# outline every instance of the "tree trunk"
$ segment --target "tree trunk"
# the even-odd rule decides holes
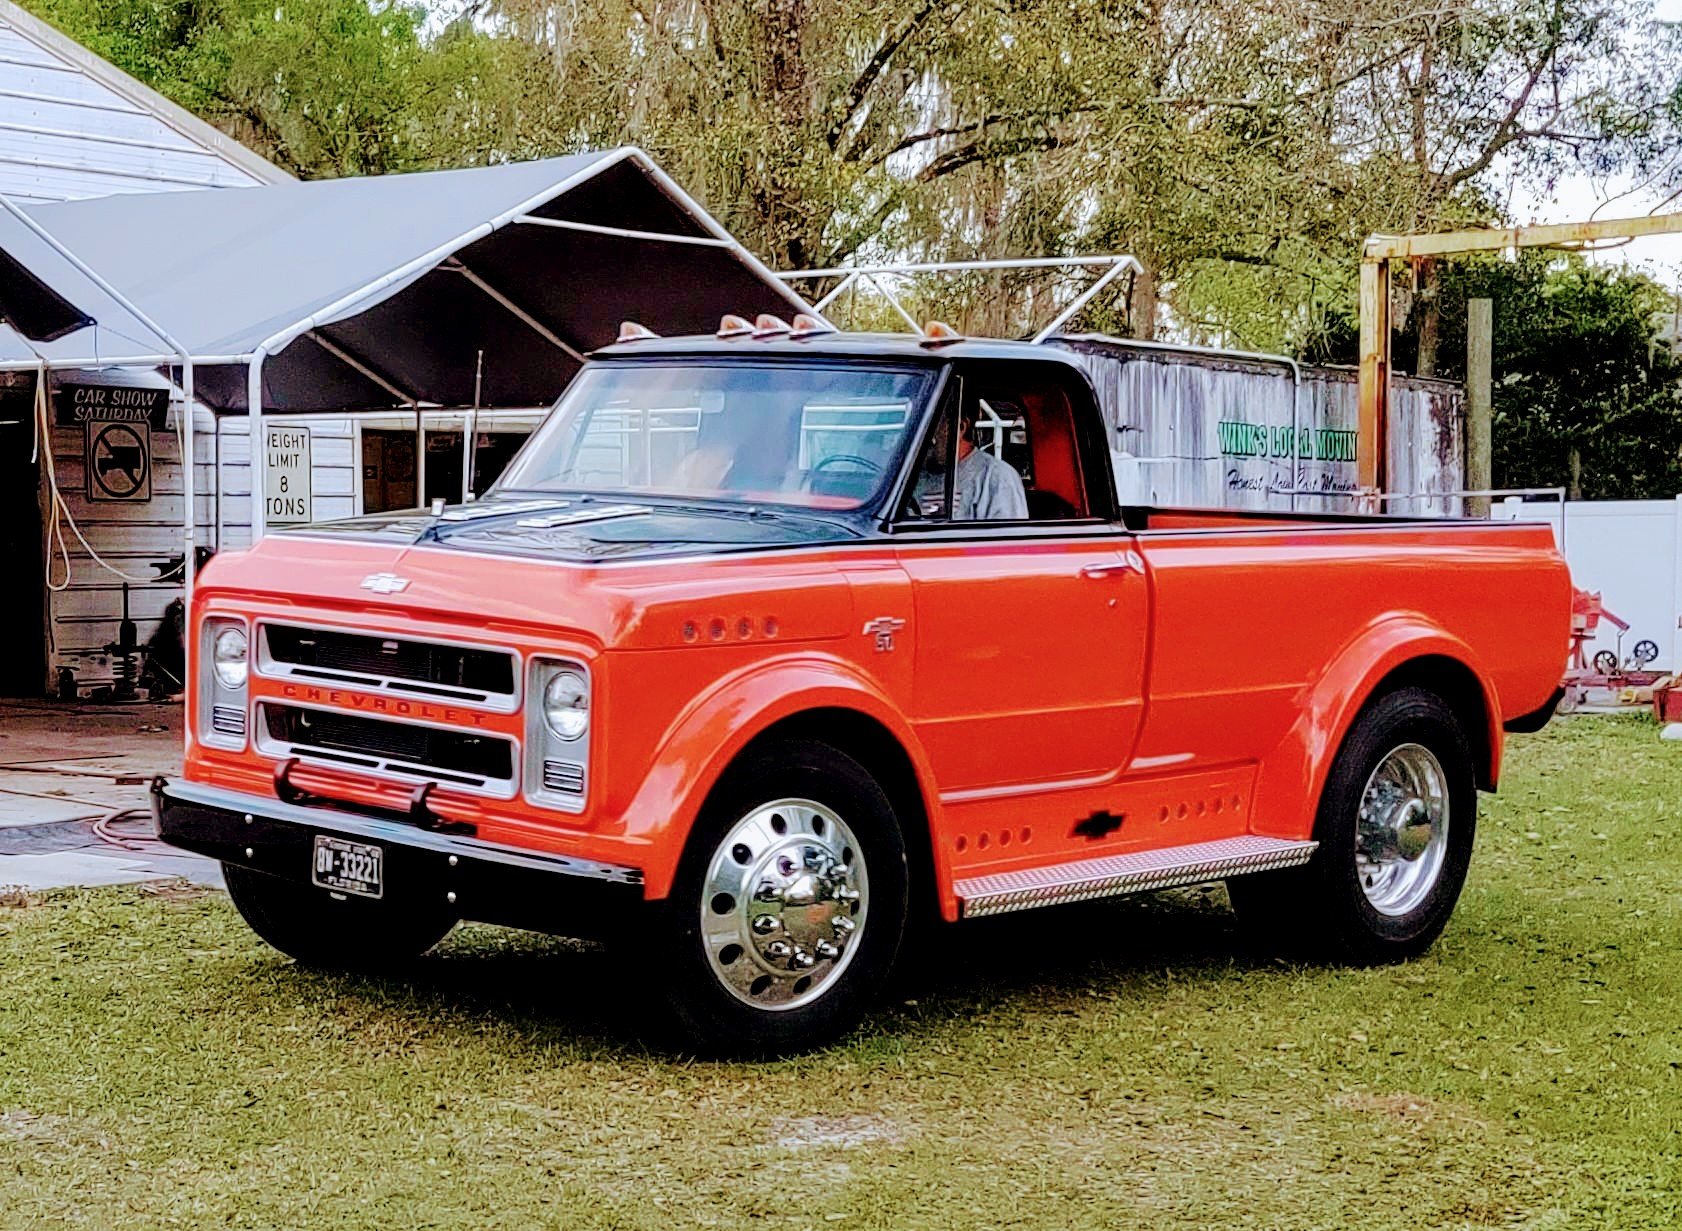
[[[1440,340],[1441,320],[1440,304],[1438,295],[1439,273],[1435,258],[1423,258],[1419,261],[1417,287],[1420,317],[1417,339],[1416,374],[1421,377],[1432,377],[1436,375]]]
[[[1569,448],[1568,457],[1569,481],[1568,485],[1567,498],[1574,501],[1582,499],[1581,482],[1582,462],[1580,450],[1575,446]]]

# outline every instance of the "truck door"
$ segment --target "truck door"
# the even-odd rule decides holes
[[[1103,439],[1091,396],[1075,374],[1050,364],[969,364],[956,374],[911,489],[901,504],[899,561],[912,582],[915,656],[913,718],[944,793],[1029,794],[1115,778],[1127,764],[1140,726],[1149,616],[1149,582],[1131,537],[1113,519],[1113,497],[1101,456],[1095,463],[1086,438]]]

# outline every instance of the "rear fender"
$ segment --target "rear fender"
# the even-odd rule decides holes
[[[726,676],[685,708],[664,736],[648,772],[624,814],[625,835],[645,844],[648,852],[643,867],[647,898],[664,898],[669,892],[689,833],[707,797],[725,771],[754,739],[782,720],[818,709],[851,710],[875,721],[900,743],[913,768],[929,825],[934,826],[939,803],[925,752],[897,709],[872,679],[844,660],[817,653],[806,653],[759,664]],[[955,918],[955,901],[950,903],[950,876],[939,841],[932,844],[943,913]]]
[[[1311,836],[1319,801],[1335,756],[1355,718],[1387,677],[1421,659],[1445,659],[1461,666],[1475,678],[1481,693],[1485,730],[1467,732],[1474,745],[1480,784],[1492,790],[1498,780],[1503,741],[1500,703],[1489,677],[1472,648],[1459,638],[1416,614],[1386,617],[1368,626],[1339,653],[1325,673],[1304,692],[1299,718],[1277,750],[1263,765],[1257,790],[1256,831],[1281,837],[1304,838]]]

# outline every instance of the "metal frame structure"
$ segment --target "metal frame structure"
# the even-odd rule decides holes
[[[1575,247],[1607,240],[1624,240],[1682,232],[1682,214],[1663,214],[1632,218],[1392,236],[1372,235],[1363,246],[1359,283],[1360,341],[1358,443],[1358,484],[1368,494],[1382,491],[1386,481],[1392,328],[1390,294],[1391,260],[1408,260],[1531,247]]]
[[[163,345],[158,352],[121,355],[95,354],[0,362],[0,370],[60,370],[184,366],[189,417],[194,366],[245,365],[247,378],[247,417],[251,454],[251,541],[261,538],[266,525],[266,450],[260,446],[265,419],[262,378],[266,361],[300,338],[307,338],[359,376],[396,397],[418,413],[429,404],[402,387],[402,374],[377,374],[366,363],[317,331],[322,327],[377,305],[387,290],[440,266],[461,274],[465,281],[574,361],[582,361],[582,352],[456,258],[456,253],[505,226],[530,225],[657,242],[716,247],[729,252],[768,283],[788,281],[774,274],[639,148],[625,147],[598,159],[526,199],[268,336],[246,354],[196,355],[189,353],[30,217],[9,201],[6,206],[82,273],[156,333]],[[708,233],[700,236],[634,230],[536,217],[532,212],[582,184],[626,162],[634,162],[679,209]],[[186,534],[196,539],[193,502],[189,495],[186,505]],[[183,454],[191,490],[191,430]],[[796,293],[787,288],[788,297],[804,305]],[[417,505],[422,490],[417,482]]]
[[[841,281],[813,305],[819,314],[846,291],[862,282],[884,297],[913,333],[920,335],[925,331],[890,288],[879,280],[918,275],[1004,270],[1100,268],[1105,271],[1031,339],[1038,344],[1049,338],[1125,272],[1145,273],[1138,259],[1126,254],[1106,254],[1071,257],[1005,258],[931,262],[908,262],[781,271],[773,275],[784,282],[839,277]]]

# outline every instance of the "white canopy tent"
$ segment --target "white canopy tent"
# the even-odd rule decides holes
[[[252,443],[252,539],[264,527],[263,416],[293,413],[435,407],[534,407],[551,403],[592,349],[612,342],[621,319],[635,319],[664,334],[712,330],[721,314],[811,310],[640,150],[628,148],[565,158],[461,170],[192,192],[112,196],[0,213],[0,370],[49,372],[120,367],[179,368],[185,420],[194,397],[214,412],[246,414]],[[183,431],[184,473],[192,476],[192,432]],[[194,532],[191,491],[186,502],[189,543]]]

